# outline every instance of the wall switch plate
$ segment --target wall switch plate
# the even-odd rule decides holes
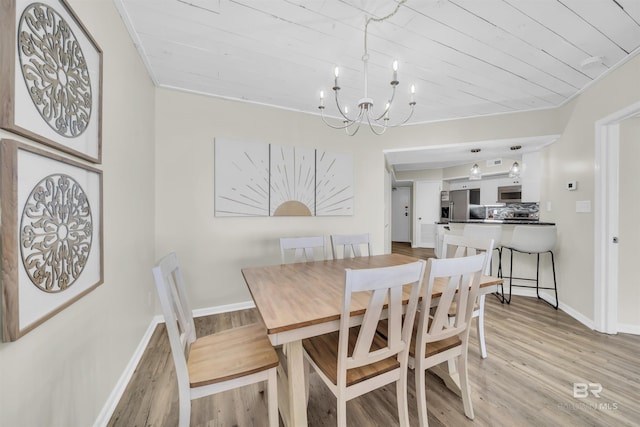
[[[577,181],[568,181],[566,185],[567,190],[572,191],[578,190],[577,189]]]
[[[585,201],[576,201],[576,212],[579,213],[590,213],[591,211],[591,202],[592,201],[589,200]]]

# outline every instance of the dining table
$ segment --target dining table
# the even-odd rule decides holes
[[[388,254],[350,258],[242,268],[242,274],[267,331],[268,337],[274,346],[282,345],[284,357],[283,366],[279,369],[278,382],[279,409],[285,426],[307,426],[308,381],[302,340],[338,330],[344,294],[346,269],[361,269],[385,267],[414,262],[418,259],[402,254]],[[350,323],[354,326],[360,324],[368,302],[368,294],[355,294],[351,304]],[[494,292],[503,279],[497,277],[483,276],[480,285],[480,294]],[[437,302],[445,285],[445,281],[436,280],[431,298]],[[453,372],[449,372],[450,378],[443,378],[448,387],[459,393],[459,385]],[[409,298],[409,285],[404,294],[405,304]]]

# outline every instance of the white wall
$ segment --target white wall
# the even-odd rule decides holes
[[[278,237],[291,236],[367,232],[371,233],[374,253],[382,253],[384,249],[385,206],[384,201],[385,163],[380,139],[364,128],[353,139],[342,132],[325,127],[319,117],[261,106],[166,90],[158,90],[156,115],[157,133],[156,160],[158,170],[156,192],[156,257],[174,249],[181,258],[193,307],[200,308],[250,301],[250,296],[241,274],[242,267],[280,263]],[[214,217],[214,141],[216,137],[249,140],[354,153],[354,216],[338,217]]]
[[[112,2],[108,0],[91,1],[69,0],[70,4],[90,31],[104,52],[104,61],[102,166],[104,183],[104,284],[13,343],[0,343],[0,426],[14,427],[69,426],[89,426],[93,424],[148,326],[156,309],[147,301],[153,285],[150,269],[154,261],[154,157],[154,88]],[[0,137],[28,141],[0,130]]]
[[[636,57],[594,85],[572,102],[557,111],[558,115],[567,117],[566,123],[557,142],[544,149],[542,153],[544,169],[541,192],[541,219],[557,222],[558,228],[558,241],[556,255],[559,295],[566,309],[577,313],[593,321],[594,311],[594,222],[593,207],[591,213],[575,213],[576,201],[594,201],[595,162],[594,158],[595,142],[595,122],[640,100],[640,88],[637,84],[637,77],[640,73],[640,55]],[[564,188],[567,181],[578,181],[578,191],[568,191]],[[551,203],[551,212],[547,211],[547,202]]]
[[[156,163],[158,168],[156,186],[156,258],[173,249],[181,257],[193,308],[217,306],[250,301],[250,296],[241,274],[241,267],[279,263],[278,237],[355,232],[368,232],[372,234],[374,254],[384,251],[384,182],[385,164],[382,150],[403,147],[559,133],[562,123],[558,121],[558,114],[547,112],[509,115],[505,124],[495,117],[410,126],[396,129],[378,137],[364,127],[354,138],[327,127],[317,116],[163,89],[156,92]],[[213,162],[215,137],[250,140],[340,151],[354,153],[355,216],[347,217],[296,217],[222,218],[214,216],[213,201],[214,183]]]

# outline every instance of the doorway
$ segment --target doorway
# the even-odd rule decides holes
[[[618,312],[619,304],[619,290],[620,248],[618,244],[620,229],[620,200],[619,196],[620,186],[618,170],[620,165],[621,124],[627,120],[640,115],[640,102],[639,102],[597,121],[595,127],[595,196],[594,265],[594,327],[597,331],[610,334],[619,332]]]
[[[392,192],[392,242],[411,242],[411,211],[411,187],[407,186],[399,186],[397,187],[393,187]]]

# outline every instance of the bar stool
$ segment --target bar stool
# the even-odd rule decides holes
[[[498,269],[497,276],[502,278],[501,255],[502,225],[467,224],[464,225],[463,232],[463,236],[471,238],[488,240],[493,239],[495,244],[494,250],[498,251]],[[489,266],[488,274],[492,276],[492,262]]]
[[[514,227],[513,233],[511,241],[508,245],[503,245],[502,249],[510,249],[509,295],[508,300],[503,296],[504,302],[511,303],[511,286],[520,287],[534,288],[534,286],[520,285],[513,285],[512,281],[514,278],[518,280],[531,280],[536,282],[535,288],[537,297],[558,310],[558,300],[553,248],[556,242],[557,230],[555,226],[543,226],[535,225],[531,226],[519,225]],[[536,279],[513,277],[513,251],[517,252],[537,255],[536,274]],[[539,286],[539,272],[540,254],[550,252],[554,284],[553,288]],[[540,297],[539,289],[553,289],[555,293],[555,305]]]

